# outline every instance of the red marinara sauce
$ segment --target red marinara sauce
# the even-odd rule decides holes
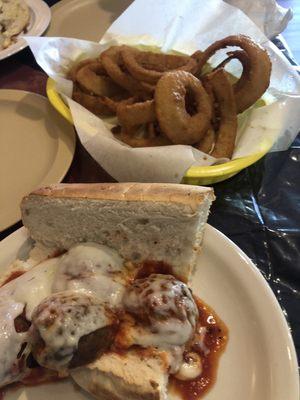
[[[145,260],[138,268],[138,270],[135,279],[142,279],[147,277],[151,275],[152,274],[174,275],[172,271],[172,267],[168,264],[162,261],[157,261]]]
[[[226,347],[228,339],[228,330],[226,326],[217,315],[214,310],[197,297],[193,296],[197,305],[199,313],[199,319],[197,329],[205,327],[206,331],[204,340],[205,350],[203,353],[203,346],[197,345],[197,337],[191,346],[190,350],[199,354],[202,361],[202,374],[194,380],[183,381],[175,378],[174,376],[170,376],[169,383],[169,390],[178,393],[183,400],[197,400],[210,390],[216,379],[219,359]],[[139,269],[135,279],[144,278],[154,273],[163,274],[169,274],[174,276],[171,266],[163,262],[151,261],[144,261]],[[174,278],[181,280],[179,276]]]
[[[59,376],[59,372],[51,370],[38,366],[39,367],[32,368],[29,375],[22,379],[21,385],[22,384],[26,386],[35,386],[40,385],[46,383],[52,383],[57,382],[65,378],[65,376]]]
[[[202,361],[202,374],[193,380],[182,381],[172,376],[170,378],[169,390],[180,394],[181,398],[185,400],[196,400],[200,398],[211,389],[216,379],[219,359],[224,350],[225,350],[228,339],[228,330],[226,326],[211,308],[198,298],[194,296],[199,312],[199,317],[198,328],[203,327],[207,328],[204,340],[205,352],[203,350],[203,346],[197,345],[197,340],[191,345],[191,350],[199,354]]]
[[[33,267],[28,270],[28,271],[24,270],[16,270],[11,272],[10,274],[0,286],[1,287],[14,280],[20,276],[24,274],[30,270],[31,269],[35,267],[33,265]],[[66,250],[57,250],[53,252],[54,253],[50,255],[45,259],[49,259],[53,258],[58,257],[66,252]],[[41,263],[46,260],[43,260],[39,262]],[[0,399],[1,400],[1,397]]]
[[[25,387],[33,387],[44,384],[54,383],[62,380],[67,377],[62,376],[60,377],[58,373],[54,371],[38,366],[30,370],[29,374],[19,382],[13,383],[5,387],[0,390],[0,400],[5,399],[5,394],[8,392],[12,392]]]
[[[1,285],[0,287],[1,287],[17,278],[25,273],[27,271],[17,270],[12,272],[11,272],[9,276],[7,278]]]

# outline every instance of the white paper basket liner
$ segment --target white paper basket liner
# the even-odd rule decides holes
[[[111,125],[97,117],[78,104],[71,100],[72,82],[64,78],[68,71],[80,59],[98,56],[103,50],[112,45],[120,44],[158,46],[164,51],[176,50],[189,55],[198,49],[202,50],[218,39],[234,34],[247,34],[267,49],[272,62],[272,71],[269,91],[273,96],[272,104],[247,111],[241,128],[238,133],[233,159],[257,153],[265,149],[266,145],[273,145],[272,150],[286,150],[295,138],[300,128],[300,84],[299,77],[279,50],[266,37],[259,29],[242,11],[219,0],[136,0],[110,27],[99,44],[81,40],[65,38],[57,38],[27,37],[26,39],[38,63],[48,75],[55,80],[57,89],[64,97],[70,108],[76,129],[83,145],[96,161],[113,177],[119,181],[162,182],[180,182],[185,173],[191,166],[209,165],[225,160],[217,160],[189,146],[180,145],[149,148],[131,148],[113,137],[110,131]],[[212,64],[218,61],[219,54],[211,59]],[[236,68],[233,63],[232,72]]]

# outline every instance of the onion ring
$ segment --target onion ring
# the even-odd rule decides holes
[[[219,69],[214,72],[206,76],[205,78],[211,86],[217,103],[218,103],[219,121],[219,125],[216,134],[216,140],[214,148],[210,155],[216,158],[231,158],[233,153],[237,131],[237,120],[235,100],[232,86],[224,69]]]
[[[243,65],[244,70],[241,77],[234,85],[234,92],[236,103],[237,112],[240,113],[242,112],[253,104],[258,100],[268,87],[270,82],[271,64],[267,51],[253,41],[249,37],[242,35],[233,35],[225,38],[214,43],[207,48],[199,59],[198,68],[198,73],[201,73],[202,68],[204,65],[214,53],[220,49],[230,46],[237,46],[246,52],[248,59],[241,57],[241,53],[238,53],[238,58]]]
[[[136,49],[128,47],[122,47],[121,53],[125,66],[132,76],[138,80],[152,84],[156,84],[158,80],[162,77],[163,73],[172,70],[183,70],[191,73],[197,66],[197,62],[192,58],[188,56],[175,55],[149,52],[147,51],[140,51]]]
[[[139,102],[131,104],[120,104],[117,108],[117,116],[120,123],[126,130],[128,130],[135,126],[141,125],[147,123],[154,122],[156,119],[154,100],[148,100],[144,102]]]
[[[94,114],[98,116],[110,116],[115,114],[113,110],[104,102],[102,97],[94,96],[84,93],[76,88],[77,89],[74,88],[72,97],[76,102],[80,104]]]
[[[69,71],[67,75],[67,77],[73,81],[74,83],[76,80],[76,76],[78,71],[83,67],[95,61],[97,59],[92,59],[88,58],[90,59],[85,59],[74,65]]]
[[[83,106],[96,115],[101,116],[108,116],[115,115],[118,107],[122,104],[129,104],[133,103],[136,99],[134,97],[126,98],[120,95],[119,96],[115,96],[111,98],[103,96],[95,96],[87,94],[83,92],[76,86],[74,86],[72,97],[74,100]]]
[[[159,133],[153,123],[147,125],[146,133],[144,129],[145,126],[141,126],[135,130],[128,132],[124,129],[121,130],[121,133],[114,134],[116,138],[127,144],[132,147],[136,148],[137,147],[155,147],[160,146],[171,145],[172,143],[168,138],[163,135]]]
[[[107,73],[113,81],[133,94],[153,93],[154,91],[154,86],[144,83],[140,82],[131,76],[124,68],[123,60],[121,56],[121,48],[124,46],[113,46],[100,54],[100,59]]]
[[[215,132],[213,128],[211,127],[210,126],[205,135],[201,140],[200,142],[193,146],[204,153],[209,154],[211,153],[214,147],[215,139]]]
[[[190,73],[183,71],[177,71],[175,72],[168,72],[164,74],[162,78],[158,81],[155,92],[155,105],[156,113],[161,130],[174,144],[194,144],[200,141],[209,127],[212,114],[212,106],[208,95],[199,80]],[[186,111],[186,99],[187,95],[192,95],[195,108],[195,112],[192,116]]]
[[[102,65],[99,61],[95,61],[83,66],[77,70],[76,76],[76,80],[83,90],[87,92],[87,93],[111,97],[112,96],[117,94],[124,89],[117,85],[106,73]]]
[[[243,67],[243,74],[244,72],[244,68],[245,68],[249,69],[250,65],[250,60],[247,54],[244,50],[238,50],[234,51],[227,52],[228,57],[222,61],[219,65],[214,68],[213,71],[218,70],[216,69],[224,68],[231,60],[236,59],[240,61]]]
[[[210,99],[212,106],[211,126],[215,132],[218,126],[218,113],[216,100],[214,95],[212,86],[207,79],[202,79],[202,84],[206,91]]]
[[[200,50],[198,50],[192,54],[191,56],[197,63],[199,68],[199,63],[200,63],[203,57],[204,52]],[[195,73],[197,72],[196,70]]]
[[[117,111],[118,107],[119,107],[122,105],[132,104],[136,102],[137,98],[133,97],[129,97],[125,98],[122,96],[115,96],[111,98],[107,97],[102,98],[104,102],[116,115]]]

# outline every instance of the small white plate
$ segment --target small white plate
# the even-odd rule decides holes
[[[27,29],[26,33],[20,33],[17,38],[17,41],[4,50],[0,50],[0,60],[4,59],[18,52],[27,47],[27,43],[23,37],[24,36],[38,36],[42,35],[48,26],[51,19],[51,12],[49,7],[44,1],[40,0],[25,0],[29,7],[30,15],[30,20]]]
[[[52,17],[50,25],[45,36],[58,37],[67,37],[80,39],[98,42],[104,33],[111,24],[132,2],[132,0],[62,0],[51,7]]]
[[[16,90],[0,90],[0,214],[0,232],[20,220],[19,204],[23,196],[38,186],[61,182],[71,163],[75,148],[75,133],[73,127],[56,112],[45,97],[32,93]]]
[[[273,293],[259,271],[242,251],[226,237],[211,226],[207,225],[204,239],[203,248],[196,274],[192,285],[195,293],[212,307],[226,324],[229,330],[229,341],[225,353],[221,356],[216,383],[204,398],[210,400],[299,400],[298,370],[295,351],[288,326],[277,301]],[[61,382],[9,391],[5,395],[5,400],[84,400],[92,399],[89,395],[80,390],[69,381]],[[0,243],[0,271],[5,271],[5,267],[14,259],[28,238],[25,228],[21,228]]]

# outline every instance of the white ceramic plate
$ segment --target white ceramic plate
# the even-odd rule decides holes
[[[30,15],[30,20],[27,29],[26,33],[21,33],[19,34],[16,42],[5,49],[0,51],[0,60],[4,59],[18,52],[27,47],[27,43],[22,36],[38,36],[42,35],[48,26],[51,19],[51,12],[49,7],[44,1],[40,0],[25,0],[29,7]]]
[[[56,112],[45,97],[32,93],[16,90],[0,90],[0,212],[0,231],[17,222],[20,218],[19,204],[23,196],[39,186],[60,182],[71,164],[75,148],[75,133],[73,127]]]
[[[51,7],[52,17],[50,25],[45,36],[60,37],[67,37],[88,40],[98,42],[104,33],[114,20],[131,4],[132,0],[62,0]]]
[[[213,307],[229,328],[229,341],[226,351],[221,357],[216,384],[204,398],[210,400],[299,400],[299,393],[297,364],[294,346],[287,324],[275,297],[259,271],[245,254],[225,236],[207,224],[203,246],[203,250],[193,285],[194,292]],[[86,400],[92,397],[75,387],[70,381],[8,391],[5,395],[5,400]],[[27,237],[26,230],[21,228],[0,243],[0,271],[4,271],[5,267],[14,259],[26,241]]]

